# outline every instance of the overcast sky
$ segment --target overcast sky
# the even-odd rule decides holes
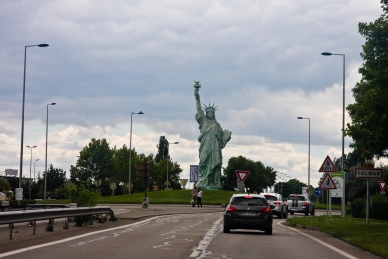
[[[131,113],[143,111],[143,115],[133,114],[132,146],[140,153],[156,154],[160,135],[179,145],[170,145],[170,156],[184,169],[181,178],[188,178],[189,166],[198,164],[199,130],[194,117],[196,113],[193,79],[199,80],[202,86],[199,92],[202,103],[218,105],[216,117],[222,128],[232,132],[232,138],[223,151],[223,162],[225,167],[230,157],[241,155],[252,160],[261,162],[290,177],[307,183],[309,126],[309,120],[297,120],[298,115],[310,119],[311,155],[311,185],[316,186],[321,175],[318,171],[327,154],[333,159],[341,156],[342,140],[342,85],[343,61],[341,56],[321,56],[324,51],[346,55],[346,105],[354,102],[351,90],[360,79],[358,69],[362,63],[360,55],[365,39],[358,34],[358,22],[374,22],[382,13],[379,0],[306,0],[290,1],[248,0],[242,1],[180,0],[146,1],[66,0],[34,1],[1,0],[0,5],[0,171],[10,168],[19,169],[20,155],[24,56],[25,46],[45,43],[51,45],[47,48],[27,47],[24,145],[37,146],[32,152],[32,174],[36,158],[36,174],[44,172],[47,104],[55,102],[55,106],[48,106],[48,163],[69,172],[70,165],[75,165],[80,150],[94,138],[99,139],[106,138],[111,147],[129,146]],[[31,149],[25,147],[23,154],[23,175],[29,178]],[[345,138],[345,153],[349,153],[351,138]],[[346,113],[346,123],[351,121]]]

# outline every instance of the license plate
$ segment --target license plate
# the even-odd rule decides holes
[[[242,212],[241,215],[244,216],[254,216],[257,214],[253,212]]]

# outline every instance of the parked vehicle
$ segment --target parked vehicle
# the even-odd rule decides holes
[[[252,229],[264,231],[268,235],[272,235],[272,230],[273,218],[271,210],[268,205],[267,201],[263,194],[234,194],[231,198],[228,205],[226,205],[224,213],[224,218],[223,233],[229,233],[231,229]]]
[[[276,193],[262,193],[265,197],[268,203],[270,208],[271,208],[272,212],[273,215],[277,215],[278,218],[287,218],[288,216],[288,206],[286,202],[285,202],[280,194]]]
[[[288,197],[287,201],[288,209],[289,212],[292,216],[295,212],[300,213],[304,213],[306,216],[315,214],[315,210],[314,203],[310,201],[308,197],[300,194],[290,194]]]

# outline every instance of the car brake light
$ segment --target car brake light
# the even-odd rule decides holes
[[[303,206],[306,206],[307,204],[307,202],[305,200],[303,203]]]
[[[260,211],[260,213],[271,213],[271,209],[268,207],[264,207],[266,208],[262,208]]]
[[[277,205],[279,206],[281,203],[278,201],[273,203]]]
[[[228,205],[226,208],[226,212],[235,212],[238,210],[236,208],[231,206],[232,205]]]
[[[252,196],[245,196],[244,198],[248,199],[252,199]]]

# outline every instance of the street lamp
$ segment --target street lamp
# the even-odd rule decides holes
[[[343,107],[342,126],[342,151],[341,166],[343,173],[344,171],[343,188],[343,195],[341,203],[341,213],[342,217],[345,217],[345,178],[344,159],[344,140],[345,134],[344,136],[345,118],[345,54],[335,54],[328,52],[323,52],[322,55],[327,56],[335,55],[342,56],[343,58]]]
[[[31,149],[30,164],[30,178],[31,180],[31,175],[32,159],[32,149],[38,147],[36,146],[26,146],[26,147]],[[29,200],[31,200],[31,181],[29,184]]]
[[[34,162],[34,183],[36,178],[35,177],[35,171],[36,161],[39,161],[39,159],[36,159]]]
[[[25,93],[26,65],[26,53],[27,47],[36,47],[34,46],[43,47],[47,47],[50,45],[46,44],[41,44],[37,45],[29,45],[25,46],[24,61],[24,67],[23,86],[23,91],[22,110],[22,116],[21,135],[21,142],[20,159],[19,178],[19,188],[23,187],[22,186],[22,179],[23,159],[23,150],[24,130],[24,115],[25,97]],[[20,206],[20,201],[18,203]]]
[[[301,119],[308,119],[309,123],[309,143],[308,158],[308,196],[310,196],[311,195],[310,190],[310,118],[298,117],[296,118]]]
[[[56,105],[56,103],[50,103],[52,104],[47,104],[47,108],[46,123],[46,139],[45,156],[45,174],[44,191],[44,200],[46,200],[47,186],[47,151],[48,135],[48,106],[51,105]]]
[[[167,155],[166,162],[167,166],[166,164],[167,171],[166,186],[166,190],[168,190],[169,189],[168,184],[169,184],[168,177],[168,170],[169,154],[169,145],[172,144],[179,144],[179,142],[177,142],[169,143],[167,140]]]
[[[130,154],[129,159],[129,178],[128,189],[130,195],[131,192],[131,153],[132,153],[131,149],[132,133],[132,115],[135,114],[145,114],[141,111],[137,113],[132,112],[131,115],[130,133],[130,145],[129,150]]]

